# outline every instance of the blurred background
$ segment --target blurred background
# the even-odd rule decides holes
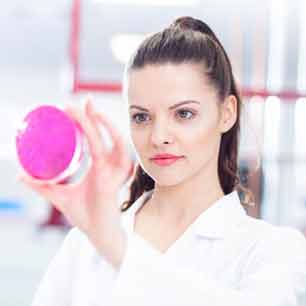
[[[96,108],[107,114],[126,139],[130,147],[131,158],[136,159],[130,144],[127,127],[128,119],[124,111],[121,89],[124,64],[145,35],[158,31],[167,26],[178,16],[189,15],[207,22],[217,34],[229,55],[243,95],[244,107],[242,118],[239,170],[243,183],[252,190],[255,196],[256,206],[249,210],[249,215],[264,219],[274,224],[291,226],[306,233],[306,117],[306,0],[213,0],[50,0],[40,1],[2,0],[0,12],[0,149],[0,306],[24,306],[30,304],[36,288],[47,265],[59,246],[69,227],[66,221],[48,202],[15,180],[19,170],[16,154],[15,143],[16,129],[27,112],[41,104],[60,106],[67,104],[81,105],[89,92],[93,97]],[[126,199],[127,188],[123,186],[122,199]]]

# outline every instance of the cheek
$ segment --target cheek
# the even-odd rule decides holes
[[[206,143],[210,141],[216,134],[217,126],[217,121],[215,118],[214,120],[210,119],[209,120],[201,119],[195,124],[189,126],[191,127],[186,129],[186,133],[189,134],[189,139],[194,143]]]
[[[216,122],[212,122],[206,123],[204,123],[197,127],[196,127],[189,131],[188,135],[184,136],[187,152],[185,153],[191,152],[196,155],[209,155],[214,154],[217,152],[219,144],[220,136],[218,133],[217,126]]]

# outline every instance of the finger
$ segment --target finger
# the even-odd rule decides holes
[[[45,186],[49,183],[41,179],[35,179],[37,178],[27,176],[23,174],[20,174],[17,176],[17,180],[23,182],[32,184],[36,186]]]
[[[67,193],[74,185],[65,185],[51,184],[43,181],[28,177],[24,175],[20,175],[18,178],[19,181],[23,183],[35,192],[37,193],[51,202],[56,202],[56,198],[60,195],[66,195]]]
[[[93,124],[86,114],[82,113],[79,109],[70,107],[66,107],[65,112],[70,116],[77,122],[78,122],[83,130],[88,142],[90,153],[93,160],[101,159],[105,153],[106,151],[105,145],[101,139],[101,135],[96,132],[98,131],[94,128]]]
[[[102,124],[103,124],[109,133],[113,141],[113,145],[112,152],[110,153],[112,157],[116,156],[120,158],[116,161],[118,162],[122,165],[126,165],[129,162],[130,158],[126,148],[126,146],[123,138],[119,132],[110,121],[107,117],[98,112],[96,113],[95,114],[95,118]]]
[[[121,135],[110,120],[105,116],[95,110],[91,102],[89,101],[86,108],[88,115],[92,120],[92,122],[95,122],[95,127],[99,132],[99,125],[102,124],[106,129],[110,135],[113,143],[113,147],[111,151],[108,155],[107,162],[108,162],[120,168],[123,182],[124,184],[128,180],[133,172],[134,166],[133,160],[130,157],[126,149],[123,137]],[[95,165],[99,166],[98,164]]]
[[[130,160],[130,163],[129,168],[126,169],[128,169],[126,173],[126,176],[123,183],[125,184],[132,176],[134,172],[135,166],[135,164],[133,160]]]
[[[96,119],[95,114],[97,113],[94,108],[92,102],[89,100],[88,100],[85,106],[85,110],[86,114],[90,120],[94,129],[95,129],[96,134],[98,137],[102,137],[101,135],[101,131],[99,125],[99,124]],[[106,145],[104,148],[106,153]]]
[[[46,183],[39,182],[39,180],[32,179],[25,176],[20,176],[18,179],[19,181],[23,183],[31,189],[40,195],[47,199],[51,201],[52,196],[50,192],[50,186]]]
[[[101,158],[102,154],[101,154],[95,158],[95,166],[100,167],[104,167],[104,166],[108,161],[108,149],[106,148],[106,144],[103,136],[100,129],[99,124],[96,119],[95,116],[96,111],[95,111],[92,103],[90,99],[91,98],[88,98],[85,105],[85,115],[90,122],[92,126],[92,128],[95,134],[95,137],[96,141],[100,141],[103,146],[103,156],[105,158]]]

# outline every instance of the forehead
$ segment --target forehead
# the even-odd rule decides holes
[[[172,64],[153,65],[147,65],[142,68],[130,71],[128,77],[128,84],[127,88],[128,102],[139,102],[151,100],[155,102],[168,100],[172,102],[178,100],[195,98],[196,99],[204,98],[210,96],[215,96],[215,90],[208,82],[205,75],[204,68],[197,64],[188,63],[178,64]]]

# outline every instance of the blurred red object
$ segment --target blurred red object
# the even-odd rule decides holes
[[[48,228],[51,227],[59,227],[65,229],[69,228],[70,226],[63,214],[51,203],[51,208],[48,216],[46,220],[40,224],[39,223],[39,228],[42,229]],[[69,182],[70,178],[71,177],[68,177],[57,184],[65,184]]]
[[[69,225],[62,213],[58,210],[52,205],[50,212],[46,221],[45,221],[39,225],[40,228],[44,228],[52,226],[62,227],[65,228],[69,227]]]

